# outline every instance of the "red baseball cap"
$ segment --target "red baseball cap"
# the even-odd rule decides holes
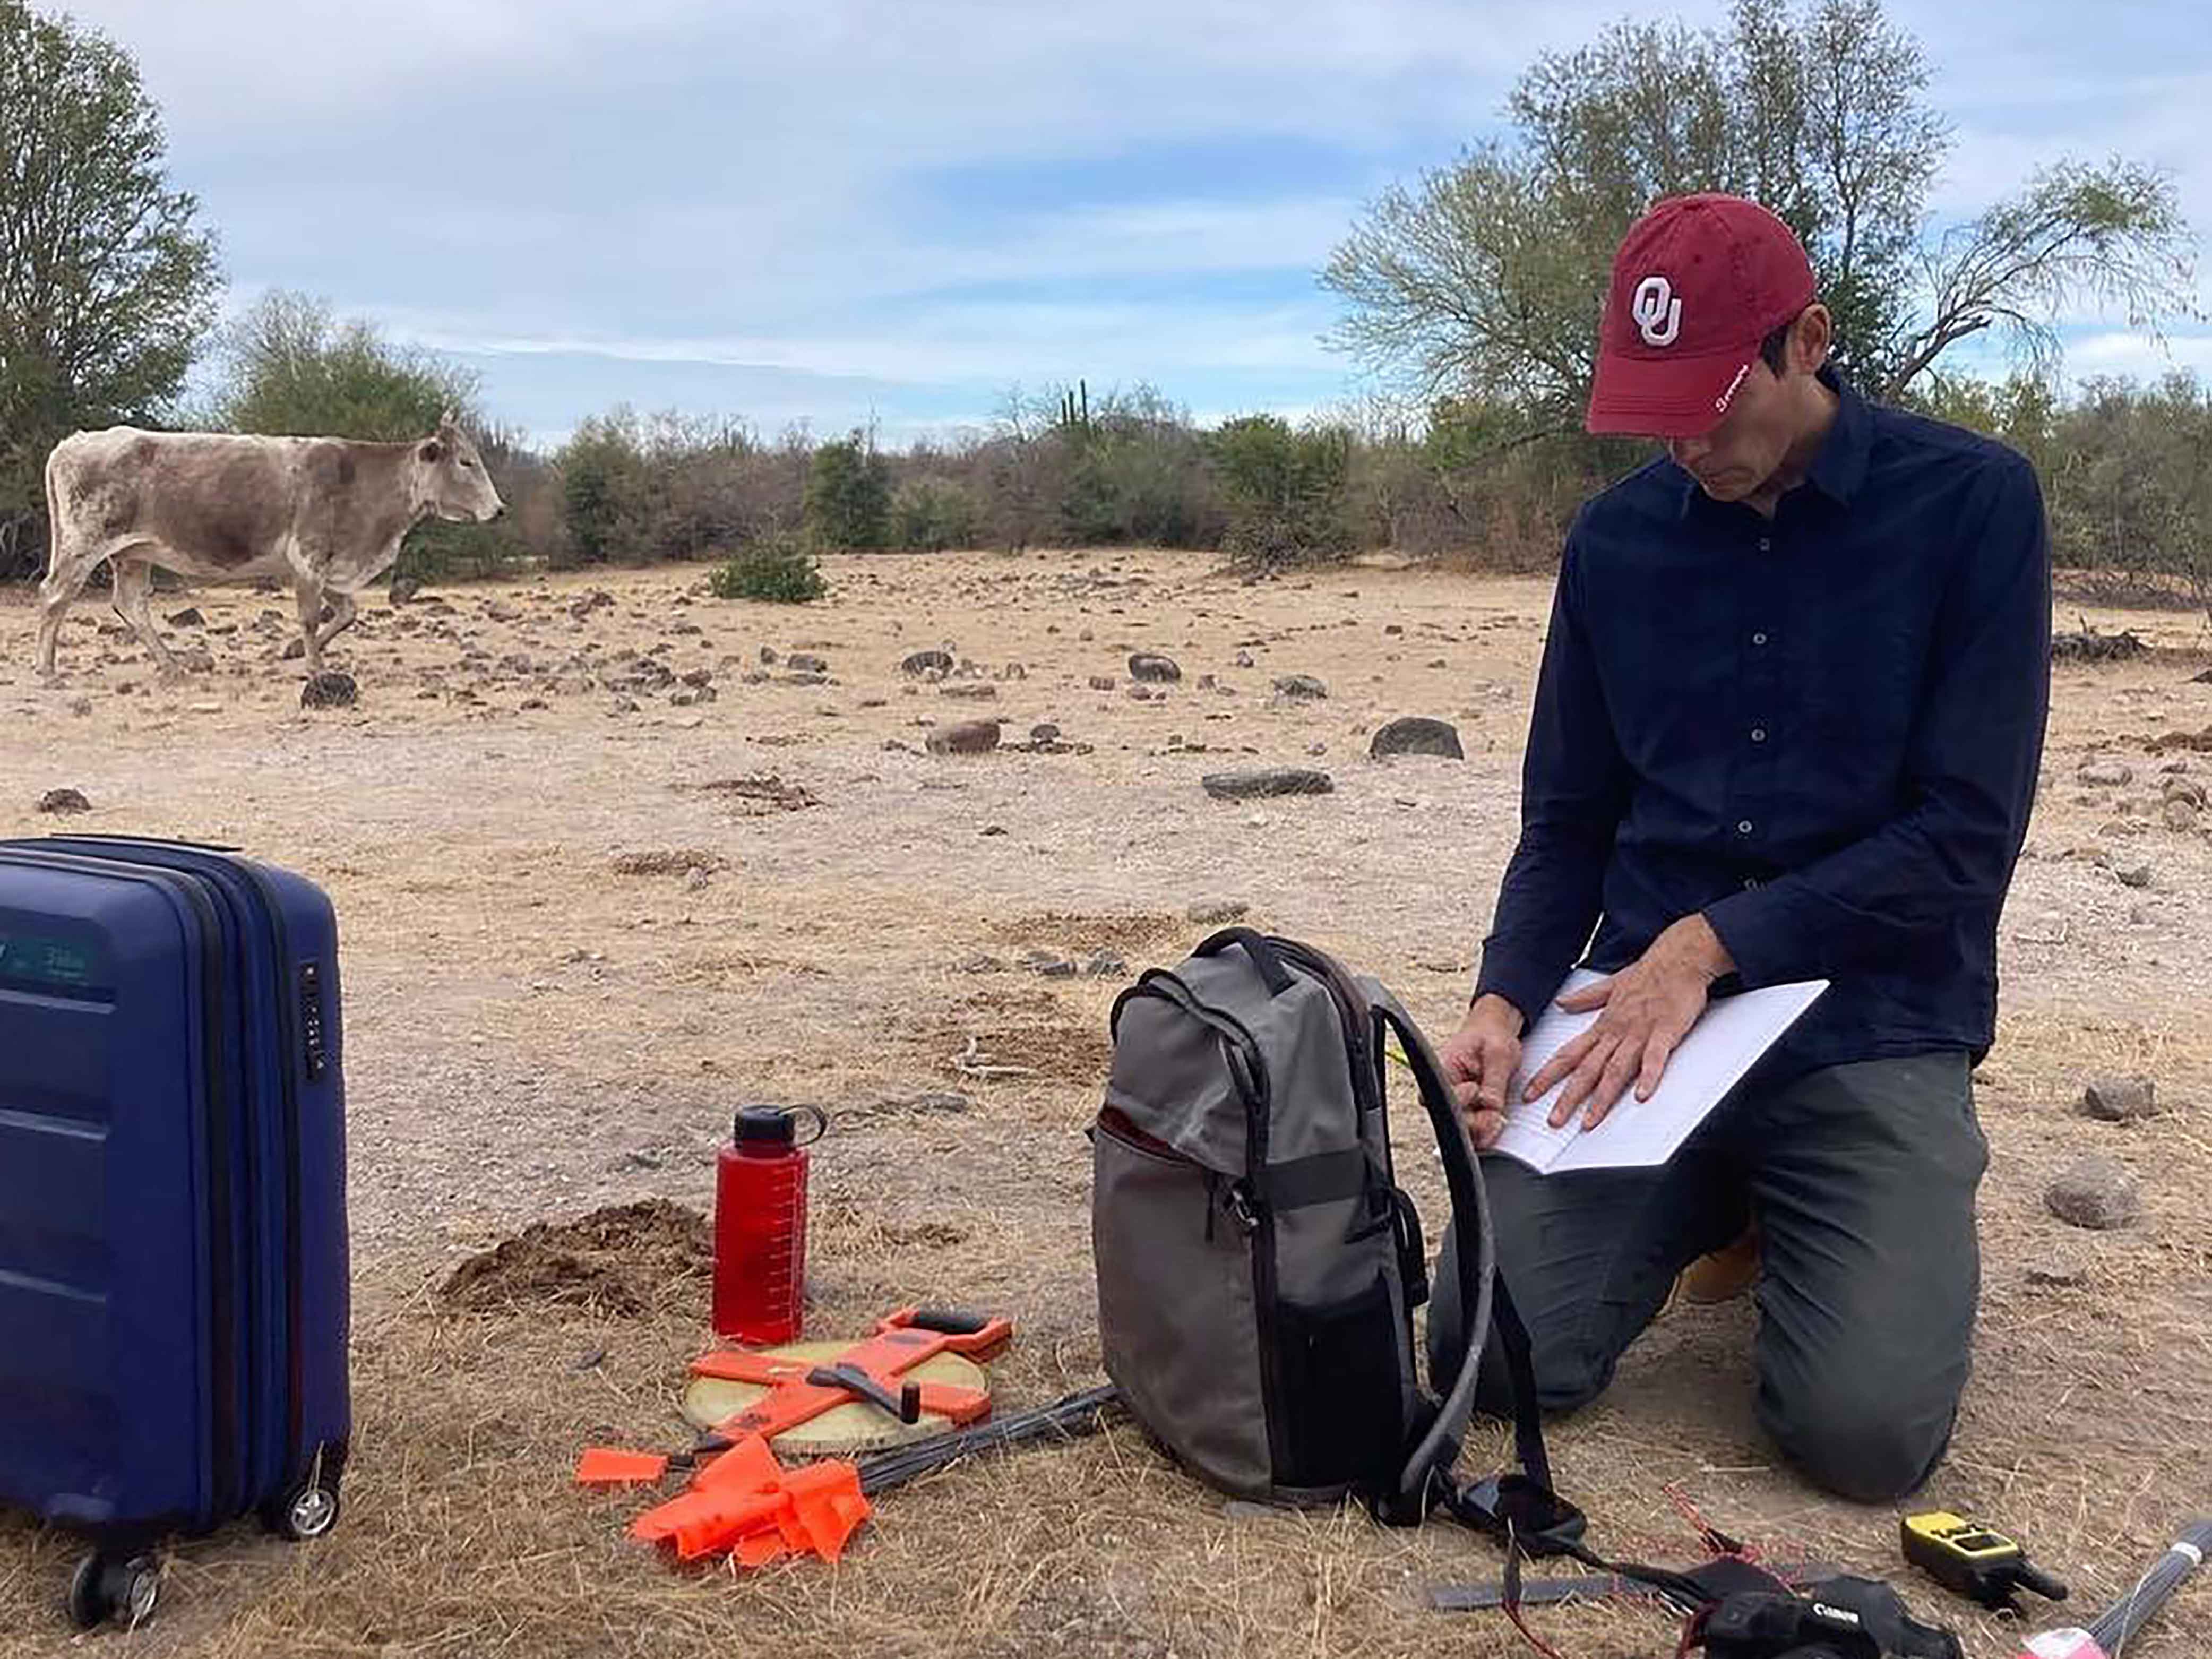
[[[1617,252],[1601,331],[1600,350],[1585,424],[1591,433],[1681,437],[1703,434],[1723,417],[1768,332],[1793,319],[1814,300],[1814,278],[1804,247],[1783,220],[1751,201],[1718,193],[1695,193],[1662,200],[1631,228]]]

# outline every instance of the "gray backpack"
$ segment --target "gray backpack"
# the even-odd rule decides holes
[[[1103,1364],[1132,1414],[1182,1465],[1223,1491],[1254,1500],[1315,1504],[1357,1495],[1382,1520],[1410,1524],[1439,1504],[1495,1532],[1578,1534],[1580,1516],[1551,1493],[1522,1327],[1498,1280],[1480,1175],[1451,1091],[1419,1029],[1389,990],[1307,945],[1232,927],[1210,936],[1173,970],[1147,969],[1114,1003],[1110,1079],[1093,1126],[1092,1236]],[[1411,1316],[1428,1295],[1425,1256],[1415,1207],[1394,1179],[1386,1114],[1385,1034],[1395,1032],[1412,1067],[1442,1153],[1460,1241],[1461,1306],[1470,1310],[1468,1353],[1459,1375],[1419,1384]],[[1449,1475],[1472,1407],[1477,1362],[1494,1323],[1514,1382],[1521,1474],[1462,1490]]]

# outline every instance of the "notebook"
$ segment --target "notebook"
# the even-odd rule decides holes
[[[1747,990],[1713,1000],[1668,1059],[1658,1086],[1648,1101],[1637,1101],[1632,1081],[1602,1123],[1591,1131],[1581,1127],[1587,1103],[1564,1127],[1551,1128],[1547,1115],[1566,1084],[1564,1079],[1538,1100],[1510,1105],[1504,1129],[1492,1151],[1514,1158],[1540,1173],[1586,1170],[1650,1167],[1664,1164],[1761,1055],[1828,987],[1820,979]],[[1560,1047],[1595,1022],[1601,1010],[1571,1014],[1558,1007],[1556,999],[1607,976],[1580,969],[1568,977],[1523,1038],[1522,1061],[1509,1085],[1508,1102],[1517,1102],[1521,1090]]]

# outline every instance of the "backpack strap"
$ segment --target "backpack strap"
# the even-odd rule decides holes
[[[1378,1043],[1385,1027],[1397,1034],[1413,1073],[1442,1156],[1455,1224],[1460,1298],[1470,1338],[1458,1374],[1443,1391],[1442,1407],[1406,1461],[1389,1519],[1413,1522],[1440,1503],[1472,1525],[1515,1539],[1532,1554],[1559,1553],[1583,1531],[1583,1516],[1553,1492],[1538,1406],[1529,1336],[1498,1269],[1492,1223],[1477,1162],[1455,1096],[1427,1038],[1393,994],[1377,983],[1364,987],[1376,1014]],[[1469,1419],[1486,1333],[1496,1328],[1511,1390],[1518,1474],[1504,1474],[1462,1489],[1449,1474]]]

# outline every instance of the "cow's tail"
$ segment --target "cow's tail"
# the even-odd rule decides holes
[[[44,479],[47,514],[46,576],[50,581],[56,573],[60,548],[61,526],[61,494],[58,464],[64,440],[56,444],[47,457],[44,470]]]

